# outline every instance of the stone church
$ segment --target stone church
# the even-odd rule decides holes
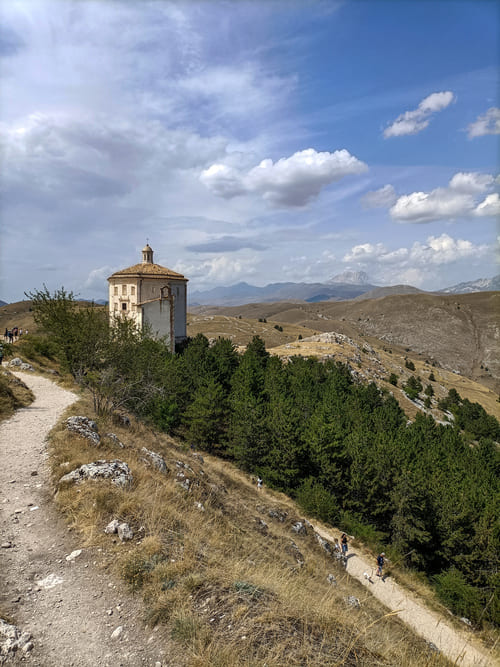
[[[155,336],[166,336],[173,351],[173,342],[178,343],[186,339],[187,289],[187,280],[183,275],[153,262],[153,249],[147,244],[142,251],[142,262],[116,272],[109,277],[109,310],[111,323],[118,317],[127,317],[136,323],[139,328],[148,325]]]

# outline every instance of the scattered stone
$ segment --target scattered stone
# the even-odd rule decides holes
[[[12,655],[18,650],[20,650],[25,653],[29,652],[33,648],[33,644],[31,641],[31,634],[27,632],[21,632],[19,628],[14,625],[9,624],[0,618],[0,658],[5,658]],[[0,662],[3,663],[3,659]]]
[[[140,450],[145,454],[146,458],[141,459],[148,464],[151,465],[162,473],[167,475],[168,469],[164,460],[160,455],[144,447]]]
[[[201,502],[195,502],[195,507],[201,511],[204,512],[205,510],[205,508]]]
[[[470,627],[472,626],[472,622],[468,618],[464,617],[461,617],[460,620],[463,623],[469,626]]]
[[[109,616],[113,615],[113,609],[108,609],[106,613],[107,613],[108,617]]]
[[[194,474],[194,472],[192,468],[187,464],[181,461],[176,461],[176,466],[181,469],[184,469]]]
[[[272,518],[276,518],[279,522],[283,523],[286,519],[288,515],[288,513],[275,508],[271,508],[268,512],[268,515]]]
[[[58,585],[62,584],[64,579],[53,573],[43,579],[36,582],[38,586],[45,589],[49,589],[53,588]]]
[[[17,367],[21,366],[22,363],[25,363],[18,357],[14,357],[8,364],[8,366],[13,367]]]
[[[360,606],[360,602],[358,598],[354,596],[348,596],[346,600],[347,604],[355,608],[359,608]]]
[[[433,643],[429,641],[426,640],[426,643],[430,651],[436,654],[439,654],[440,652],[439,648]]]
[[[91,441],[94,446],[98,446],[101,440],[99,435],[96,422],[84,416],[71,416],[66,421],[66,428],[70,431],[75,433]]]
[[[12,542],[8,541],[3,543],[0,545],[0,548],[5,549],[13,548],[11,547],[13,546]]]
[[[30,511],[34,511],[39,509],[39,506],[32,506],[31,508],[30,506]]]
[[[299,521],[296,521],[292,526],[292,531],[293,531],[298,534],[303,535],[307,534],[307,531],[305,526],[303,522]]]
[[[125,447],[124,443],[122,443],[120,439],[113,433],[107,433],[106,432],[105,437],[109,439],[112,443],[120,448],[124,449]]]
[[[37,476],[38,474],[38,472],[36,471],[32,471],[31,474],[31,476]]]
[[[20,370],[25,371],[33,371],[35,370],[33,366],[30,364],[25,362],[20,364]]]
[[[204,463],[204,459],[202,455],[196,452],[193,452],[192,455],[195,458],[202,464]]]
[[[119,538],[121,541],[125,541],[133,539],[133,532],[129,525],[127,523],[123,523],[119,525],[117,530]]]
[[[70,562],[74,561],[77,557],[81,555],[82,551],[83,550],[79,549],[72,552],[67,556],[66,557],[66,561]]]
[[[314,535],[316,539],[319,544],[329,555],[333,555],[333,549],[331,544],[323,538],[319,534],[315,532]]]
[[[177,480],[177,482],[184,490],[189,491],[190,487],[190,480],[187,478],[186,478],[182,480]]]
[[[332,574],[328,574],[327,579],[328,583],[334,586],[338,585],[337,584],[337,581],[335,576]]]
[[[113,632],[111,635],[111,639],[118,639],[121,635],[123,631],[123,626],[118,626]]]
[[[119,460],[108,461],[104,460],[100,460],[87,464],[85,464],[65,475],[59,480],[59,484],[66,482],[73,482],[77,484],[89,479],[93,480],[108,479],[115,485],[125,487],[132,483],[133,477],[128,465],[124,462]]]
[[[105,534],[113,534],[117,533],[120,522],[116,519],[114,519],[108,524],[104,530]]]

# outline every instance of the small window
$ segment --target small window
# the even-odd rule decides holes
[[[130,292],[133,297],[135,294],[135,286],[131,286],[131,292]]]
[[[118,296],[118,286],[115,286],[114,289],[114,295],[117,296]]]
[[[127,310],[127,306],[126,302],[123,302],[122,305],[122,310],[125,311]]]
[[[114,306],[114,310],[117,311],[118,309],[118,303],[115,303]]]
[[[122,285],[122,295],[127,295],[127,285]]]

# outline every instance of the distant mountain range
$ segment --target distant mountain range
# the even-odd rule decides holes
[[[500,290],[500,274],[490,278],[481,278],[474,281],[464,282],[441,290],[441,292],[446,293],[456,294],[486,291],[495,291]]]
[[[188,292],[189,305],[193,307],[199,305],[243,305],[253,303],[285,301],[305,301],[311,303],[326,301],[333,301],[371,299],[392,295],[400,295],[422,293],[420,289],[407,285],[399,285],[384,287],[378,287],[372,284],[368,275],[364,272],[347,271],[333,277],[326,283],[274,283],[261,287],[242,282],[229,286],[223,286],[204,291]],[[487,291],[500,291],[500,274],[490,278],[481,278],[473,281],[465,282],[437,291],[437,293],[458,294]],[[108,300],[99,299],[94,303],[107,306]],[[5,301],[0,300],[0,307],[8,305]]]
[[[391,295],[401,295],[421,293],[420,289],[407,285],[399,285],[384,287],[377,287],[371,283],[368,275],[364,272],[355,272],[347,271],[332,278],[326,283],[296,283],[290,282],[269,284],[263,287],[254,286],[245,282],[241,282],[234,285],[217,287],[206,291],[196,291],[188,293],[189,303],[191,307],[199,305],[221,305],[225,306],[284,301],[305,301],[311,303],[327,301],[335,301],[368,299],[379,298]],[[473,281],[461,283],[438,292],[455,294],[475,292],[500,290],[500,274],[490,279],[483,278]]]

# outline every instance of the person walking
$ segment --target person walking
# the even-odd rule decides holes
[[[345,559],[347,557],[348,547],[348,541],[347,536],[344,532],[341,537],[341,544],[342,554]]]
[[[383,569],[385,562],[385,553],[383,552],[377,556],[377,569],[376,576],[383,577]]]
[[[261,477],[259,476],[257,480],[257,488],[259,491],[262,490],[263,485],[263,481]]]

